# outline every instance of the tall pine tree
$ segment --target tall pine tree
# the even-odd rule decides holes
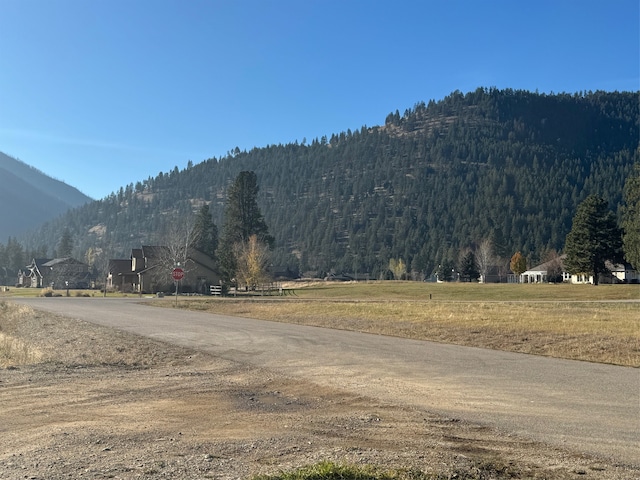
[[[635,164],[633,175],[629,176],[625,184],[624,193],[625,204],[622,213],[622,225],[624,230],[623,243],[625,258],[635,269],[640,270],[640,163]]]
[[[65,228],[59,242],[57,252],[57,257],[62,258],[71,257],[73,248],[73,238],[68,228]]]
[[[241,171],[229,189],[225,211],[225,221],[222,239],[218,252],[218,257],[222,275],[224,280],[229,281],[235,277],[237,266],[237,259],[234,253],[243,250],[237,246],[247,243],[254,234],[258,242],[272,247],[275,238],[269,234],[267,225],[257,204],[257,196],[259,189],[255,172],[251,171]]]
[[[465,281],[472,282],[477,280],[480,276],[477,265],[477,261],[473,252],[469,251],[461,260],[460,269],[461,278]]]
[[[206,254],[212,258],[215,258],[215,254],[218,247],[218,231],[217,227],[213,221],[209,206],[210,205],[205,204],[200,209],[196,215],[194,229],[194,248]]]
[[[570,231],[566,238],[565,251],[566,255],[565,266],[570,274],[588,274],[592,276],[594,285],[598,284],[600,274],[607,271],[605,261],[617,262],[622,260],[622,233],[616,222],[616,218],[608,208],[607,202],[601,197],[597,195],[590,195],[579,205]]]

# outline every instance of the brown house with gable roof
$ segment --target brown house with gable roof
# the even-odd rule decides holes
[[[133,248],[129,259],[115,259],[109,261],[109,270],[107,278],[107,288],[125,292],[147,293],[168,292],[175,292],[175,285],[171,276],[172,266],[167,266],[165,259],[168,255],[168,248],[164,246],[143,246],[139,248]],[[209,293],[209,286],[220,284],[220,277],[214,260],[206,254],[196,250],[192,250],[184,265],[180,265],[185,274],[179,285],[179,291],[187,293]]]

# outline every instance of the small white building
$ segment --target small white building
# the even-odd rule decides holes
[[[566,257],[566,255],[562,255],[542,264],[536,266],[524,272],[520,276],[520,283],[537,283],[558,282],[567,282],[571,280],[571,275],[567,273],[564,267],[563,261]]]
[[[624,283],[640,283],[640,273],[629,264],[625,262],[618,264],[614,264],[606,260],[605,265],[607,272],[600,273],[599,283],[609,284]],[[593,284],[594,280],[592,275],[583,273],[571,275],[571,283],[578,284]]]

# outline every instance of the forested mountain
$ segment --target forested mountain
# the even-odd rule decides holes
[[[259,183],[259,205],[275,241],[273,264],[314,272],[356,272],[378,278],[388,267],[390,259],[402,259],[412,271],[430,274],[439,262],[458,259],[460,251],[491,238],[498,253],[508,258],[517,249],[534,261],[547,249],[562,249],[578,204],[590,194],[602,195],[615,213],[621,204],[624,181],[639,158],[639,93],[597,92],[551,95],[520,91],[481,88],[466,94],[456,91],[445,98],[388,115],[384,125],[345,132],[307,142],[234,151],[222,158],[214,158],[126,186],[108,197],[76,209],[24,238],[28,249],[54,248],[66,227],[72,232],[78,259],[90,249],[113,257],[127,255],[132,247],[161,242],[164,224],[189,215],[208,202],[216,224],[221,228],[227,189],[241,170],[255,171]]]
[[[70,209],[90,202],[91,198],[83,194],[75,188],[48,176],[36,169],[18,160],[0,152],[0,204],[4,206],[0,211],[0,242],[6,242],[9,236],[14,236],[39,226],[46,221],[53,219]]]

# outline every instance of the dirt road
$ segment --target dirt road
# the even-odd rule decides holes
[[[134,299],[37,298],[15,300],[36,308],[120,329],[159,340],[211,353],[220,358],[262,368],[356,395],[363,394],[385,403],[429,411],[447,418],[459,418],[548,444],[637,466],[640,453],[640,369],[562,360],[364,334],[159,308],[140,304]]]

